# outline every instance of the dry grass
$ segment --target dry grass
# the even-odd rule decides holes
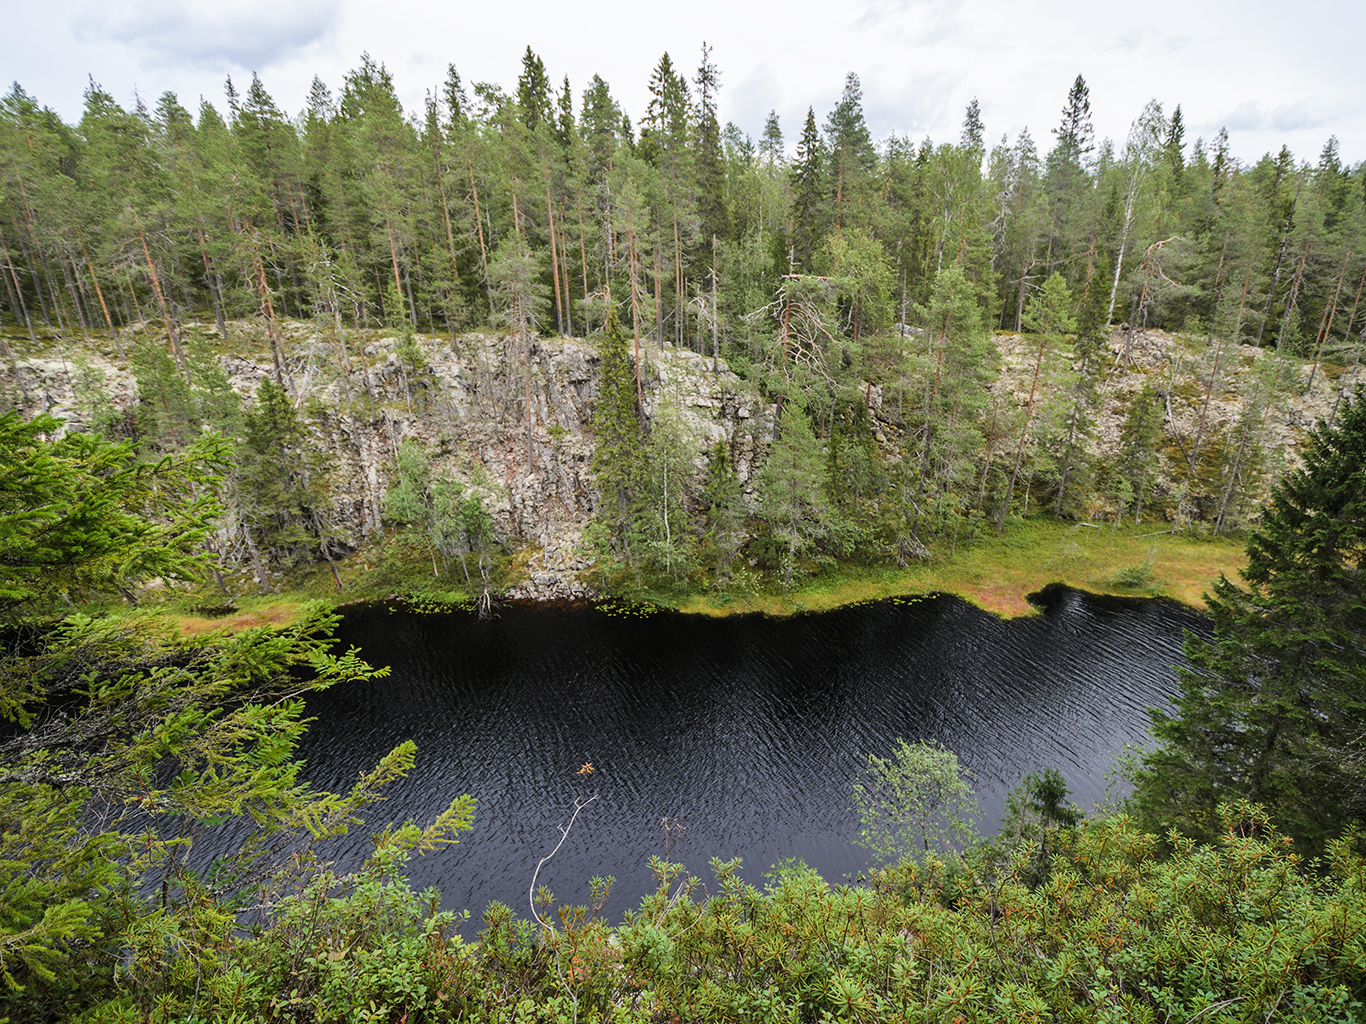
[[[285,626],[293,621],[299,611],[299,601],[291,597],[279,597],[278,603],[245,609],[220,617],[208,618],[191,614],[168,614],[182,635],[192,636],[215,631],[237,632],[264,626]]]

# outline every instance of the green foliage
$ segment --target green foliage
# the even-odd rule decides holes
[[[420,439],[408,438],[399,446],[396,479],[385,494],[385,512],[393,521],[414,527],[427,538],[432,556],[433,576],[439,575],[436,563],[437,554],[444,563],[459,556],[467,583],[472,582],[466,556],[475,552],[482,577],[487,575],[489,549],[494,538],[491,518],[479,494],[472,489],[467,493],[462,482],[449,473],[431,474],[431,453]]]
[[[498,903],[488,907],[477,945],[451,936],[451,920],[392,873],[403,859],[381,848],[363,871],[345,878],[325,877],[282,904],[272,929],[225,944],[211,970],[148,994],[145,1016],[332,1021],[374,1019],[497,1021],[799,1020],[899,1021],[1027,1024],[1047,1019],[1079,1024],[1170,1020],[1348,1022],[1359,1018],[1366,989],[1366,869],[1350,838],[1332,843],[1323,873],[1308,871],[1257,807],[1222,807],[1216,842],[1204,846],[1179,838],[1165,861],[1156,856],[1158,842],[1122,816],[1077,824],[1053,855],[1047,879],[1031,882],[1017,859],[987,871],[975,852],[954,872],[935,859],[906,861],[875,874],[866,886],[832,885],[797,859],[774,866],[762,890],[739,880],[737,861],[714,860],[708,894],[677,864],[653,861],[657,887],[616,927],[605,926],[595,910],[606,880],[596,880],[590,906],[561,907],[555,930],[534,929]]]
[[[137,420],[145,457],[153,452],[188,447],[206,429],[234,439],[241,429],[240,399],[231,387],[226,374],[208,345],[187,339],[183,345],[185,365],[183,372],[161,345],[143,344],[134,349],[130,359],[138,388]]]
[[[693,486],[693,444],[676,407],[665,398],[661,398],[652,417],[640,464],[634,513],[635,529],[642,537],[645,565],[677,582],[688,574],[693,564],[693,536],[687,507]]]
[[[1000,871],[1000,860],[1008,861],[1024,884],[1035,889],[1047,881],[1052,871],[1054,855],[1066,847],[1063,830],[1074,828],[1082,823],[1083,815],[1066,801],[1070,792],[1059,770],[1049,768],[1037,773],[1030,773],[1006,797],[1005,816],[996,835],[981,848],[988,865]]]
[[[636,388],[636,371],[627,339],[614,312],[608,314],[605,332],[599,342],[599,397],[592,416],[596,442],[592,468],[602,496],[602,507],[597,517],[607,529],[614,549],[629,560],[631,517],[638,480],[643,442]]]
[[[1162,435],[1164,416],[1162,398],[1152,385],[1147,385],[1130,405],[1121,433],[1120,450],[1111,473],[1117,520],[1131,509],[1137,522],[1157,475],[1158,443]]]
[[[0,1011],[8,1019],[65,1019],[122,989],[132,995],[114,1006],[146,1014],[160,1000],[216,975],[241,913],[262,898],[264,880],[291,888],[312,842],[342,834],[360,821],[356,812],[412,766],[415,747],[403,743],[345,794],[320,793],[301,781],[294,753],[305,728],[303,694],[338,683],[382,678],[352,650],[337,650],[329,634],[338,619],[315,604],[304,608],[291,626],[187,638],[149,620],[116,621],[75,615],[39,630],[33,621],[0,657],[0,712],[10,724],[0,746]],[[6,517],[7,609],[31,611],[55,587],[134,586],[151,574],[197,576],[198,558],[185,545],[197,541],[214,506],[185,497],[186,483],[205,483],[218,449],[211,444],[178,461],[168,456],[155,465],[135,464],[130,448],[83,435],[44,439],[58,424],[44,417],[22,426],[11,415],[0,419],[6,449],[4,493],[27,506]],[[435,849],[469,826],[474,801],[462,796],[426,830],[409,823],[381,833],[378,846],[402,853]],[[190,853],[199,833],[234,817],[255,826],[239,851],[203,871],[192,866]]]
[[[853,801],[862,825],[857,840],[886,864],[905,858],[927,859],[936,848],[952,854],[968,842],[981,811],[954,753],[936,742],[922,741],[911,743],[901,739],[891,759],[869,753],[867,774],[853,788]]]
[[[230,901],[271,865],[260,855],[282,836],[320,837],[342,833],[356,819],[354,811],[412,763],[409,749],[342,798],[312,791],[299,780],[293,752],[306,726],[300,692],[384,674],[362,663],[355,651],[335,653],[327,633],[336,619],[313,607],[286,630],[256,629],[230,636],[186,640],[156,628],[71,617],[45,634],[29,653],[10,653],[0,663],[0,691],[6,716],[23,728],[3,743],[0,806],[6,824],[0,898],[12,911],[5,925],[11,949],[4,964],[20,1006],[61,1000],[73,977],[89,974],[82,999],[113,981],[114,947],[160,922],[193,946],[213,941],[203,929],[222,931],[232,919]],[[186,865],[197,832],[231,817],[248,817],[257,831],[237,857],[204,877]],[[148,877],[163,879],[160,908],[154,915],[139,890]],[[63,714],[36,716],[35,710],[55,703]],[[214,908],[216,925],[202,916]]]
[[[320,451],[312,444],[306,427],[284,389],[268,377],[258,387],[255,406],[246,413],[243,445],[239,449],[238,483],[239,515],[249,543],[276,561],[287,566],[310,561],[316,553],[329,558],[337,542],[337,532],[332,522],[326,490],[326,472]]]
[[[820,448],[805,410],[794,401],[788,403],[778,427],[778,436],[772,445],[761,476],[764,498],[763,516],[770,524],[773,535],[785,548],[781,561],[785,585],[790,585],[798,569],[798,558],[830,530],[835,513],[830,505],[825,484],[825,467]]]
[[[985,454],[989,466],[991,453],[987,446],[986,383],[999,355],[983,323],[982,313],[972,285],[958,266],[949,266],[936,275],[929,304],[916,307],[916,318],[924,325],[913,352],[921,397],[910,413],[905,443],[903,492],[913,523],[911,537],[932,536],[961,521],[959,514],[981,504],[987,473],[978,467],[978,454]]]
[[[709,551],[715,551],[715,563],[720,570],[727,569],[739,548],[743,535],[741,531],[744,519],[743,490],[737,477],[725,441],[718,441],[710,450],[702,494],[702,500],[707,510],[705,539]]]
[[[199,438],[190,448],[150,463],[139,463],[131,443],[113,443],[95,435],[74,433],[50,440],[61,431],[59,421],[42,415],[24,424],[14,413],[0,414],[0,612],[89,592],[126,590],[154,576],[175,581],[195,577],[205,557],[198,550],[220,508],[212,494],[225,467],[226,448],[216,437]]]
[[[1366,591],[1361,584],[1366,555],[1366,402],[1360,389],[1334,429],[1316,429],[1302,468],[1280,482],[1248,542],[1247,590],[1221,576],[1208,600],[1216,624],[1213,641],[1187,640],[1188,668],[1181,670],[1175,715],[1153,711],[1153,731],[1159,742],[1138,775],[1135,801],[1148,821],[1201,837],[1211,833],[1216,805],[1233,796],[1263,803],[1280,827],[1315,853],[1348,823],[1360,822],[1366,811],[1366,761],[1359,723],[1366,708]]]
[[[1152,552],[1144,562],[1125,567],[1116,572],[1112,580],[1113,584],[1117,587],[1127,589],[1137,589],[1145,587],[1153,580],[1153,567]]]

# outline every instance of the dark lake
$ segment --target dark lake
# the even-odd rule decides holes
[[[475,827],[457,847],[410,862],[415,886],[437,885],[448,908],[470,910],[474,926],[488,902],[498,899],[527,917],[527,891],[535,864],[555,843],[577,792],[598,794],[541,880],[565,902],[586,902],[591,876],[615,875],[612,920],[652,888],[648,858],[665,853],[660,818],[677,819],[685,828],[669,857],[710,881],[709,859],[743,857],[745,877],[755,882],[781,858],[800,857],[836,883],[868,867],[868,853],[851,842],[859,823],[850,806],[850,790],[868,752],[888,753],[897,738],[940,740],[975,774],[985,832],[995,828],[1007,793],[1028,772],[1054,766],[1064,774],[1082,808],[1104,798],[1112,755],[1146,736],[1147,707],[1164,705],[1173,690],[1184,630],[1208,634],[1208,620],[1168,602],[1101,598],[1055,586],[1038,597],[1044,614],[1005,622],[951,596],[881,602],[781,620],[752,616],[712,619],[661,612],[643,616],[585,608],[504,608],[496,621],[482,623],[467,615],[416,615],[377,607],[347,614],[340,635],[374,663],[392,666],[391,677],[310,697],[309,712],[317,717],[301,752],[315,785],[343,790],[396,743],[411,738],[418,746],[418,766],[371,815],[371,825],[405,818],[430,819],[463,791],[479,798]],[[345,864],[367,853],[369,829],[359,829],[330,851]],[[595,768],[586,786],[577,771],[587,761]]]

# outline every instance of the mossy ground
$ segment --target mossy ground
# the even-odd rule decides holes
[[[1008,618],[1035,613],[1026,596],[1055,581],[1093,593],[1169,598],[1198,609],[1205,608],[1203,596],[1221,572],[1233,578],[1246,563],[1243,536],[1207,538],[1165,531],[1151,522],[1114,529],[1041,519],[1009,524],[1001,536],[990,530],[955,549],[935,550],[930,561],[900,569],[892,567],[842,567],[803,581],[786,592],[698,593],[677,602],[678,611],[712,615],[755,611],[779,616],[800,611],[818,611],[887,597],[936,592],[953,593],[995,614]]]
[[[1109,528],[1040,519],[1010,523],[1003,535],[989,529],[969,543],[933,551],[931,560],[906,567],[839,565],[784,589],[770,576],[740,571],[725,588],[717,584],[692,593],[616,595],[666,606],[685,613],[715,616],[756,613],[778,616],[821,611],[883,598],[941,592],[954,594],[994,614],[1009,618],[1036,613],[1026,597],[1054,581],[1092,593],[1168,598],[1197,609],[1205,608],[1203,596],[1221,572],[1234,579],[1246,563],[1244,536],[1204,537],[1169,532],[1152,523]],[[270,594],[250,593],[240,580],[231,599],[211,584],[147,593],[139,610],[170,618],[187,636],[219,629],[236,630],[291,622],[306,601],[323,600],[339,605],[399,599],[416,607],[445,608],[471,607],[481,587],[476,567],[470,584],[457,561],[433,574],[428,550],[401,534],[367,546],[337,565],[341,589],[325,562],[287,578]],[[490,581],[495,592],[510,584],[519,573],[516,557],[495,565]],[[111,600],[93,609],[119,615],[132,610]]]

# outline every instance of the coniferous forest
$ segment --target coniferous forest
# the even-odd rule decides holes
[[[172,93],[125,110],[92,80],[80,122],[71,125],[16,85],[0,104],[0,716],[0,1019],[18,1021],[1045,1021],[1358,1021],[1366,1001],[1366,732],[1366,488],[1366,392],[1359,383],[1366,319],[1366,164],[1344,167],[1334,138],[1317,154],[1232,158],[1228,136],[1187,140],[1180,107],[1149,103],[1123,140],[1095,139],[1086,81],[1076,77],[1047,136],[990,139],[974,100],[956,141],[871,138],[857,76],[799,127],[770,116],[757,142],[721,118],[720,74],[705,46],[695,70],[660,58],[645,111],[624,111],[598,76],[576,91],[527,48],[514,91],[449,75],[421,111],[404,111],[387,70],[366,55],[335,92],[318,79],[294,115],[255,76],[190,112]],[[1040,513],[1095,528],[1152,521],[1200,537],[1246,531],[1247,570],[1211,584],[1212,639],[1190,639],[1170,712],[1152,712],[1154,746],[1120,768],[1134,795],[1086,817],[1052,765],[1025,776],[993,838],[974,835],[972,791],[952,751],[921,741],[869,759],[851,790],[876,867],[854,884],[830,884],[801,862],[775,864],[760,888],[717,859],[704,881],[667,857],[651,862],[658,884],[621,923],[600,916],[612,880],[594,878],[586,906],[534,889],[524,907],[470,907],[474,941],[434,892],[413,893],[403,867],[477,827],[476,794],[457,796],[436,820],[378,827],[369,859],[347,872],[328,862],[328,840],[385,819],[371,807],[415,762],[404,742],[342,794],[314,790],[296,757],[311,689],[381,681],[386,672],[332,642],[335,615],[309,603],[288,624],[185,634],[163,619],[85,602],[103,593],[133,606],[153,588],[219,604],[314,573],[342,590],[359,563],[394,591],[421,575],[490,614],[500,590],[546,566],[561,522],[576,523],[571,558],[603,593],[790,585],[831,565],[907,565]],[[189,853],[208,828],[250,819],[253,831],[241,850],[206,866]],[[559,836],[594,799],[589,762]]]
[[[490,327],[510,338],[483,395],[526,434],[518,477],[548,460],[539,442],[565,429],[540,409],[538,346],[549,337],[626,338],[629,360],[605,359],[636,395],[605,381],[595,435],[618,439],[592,456],[598,564],[625,565],[636,582],[724,574],[740,546],[778,581],[848,557],[906,563],[939,538],[969,536],[1033,509],[1088,521],[1157,518],[1218,533],[1246,526],[1283,464],[1284,430],[1331,421],[1360,364],[1366,281],[1366,171],[1343,165],[1332,138],[1312,162],[1284,150],[1249,163],[1231,158],[1227,135],[1188,140],[1179,106],[1146,105],[1123,141],[1095,138],[1086,81],[1077,76],[1048,135],[990,140],[974,100],[956,141],[871,138],[854,73],[826,113],[786,127],[771,115],[757,141],[720,118],[719,73],[705,47],[695,70],[661,57],[645,111],[623,112],[605,81],[557,82],[528,47],[514,89],[463,81],[455,66],[421,111],[404,111],[387,70],[366,55],[335,92],[316,78],[301,113],[290,115],[255,76],[191,113],[171,92],[126,111],[92,81],[80,122],[71,126],[16,85],[0,109],[2,313],[16,337],[80,346],[90,336],[137,379],[137,400],[110,403],[104,375],[81,363],[70,379],[86,422],[155,451],[178,450],[205,426],[235,441],[234,492],[219,544],[223,558],[262,567],[334,560],[384,518],[426,526],[443,562],[527,537],[515,501],[473,475],[402,476],[401,427],[391,431],[383,480],[370,482],[362,530],[338,522],[339,476],[308,454],[307,380],[317,371],[296,325],[324,341],[342,393],[326,400],[377,420],[396,399],[411,413],[430,397],[432,352]],[[726,363],[779,419],[736,481],[737,444],[710,448],[651,398],[652,361],[687,351]],[[232,334],[260,345],[276,389],[234,395],[220,357]],[[385,394],[367,344],[387,336],[402,384]],[[458,432],[423,438],[429,454],[464,444]],[[386,502],[380,487],[400,475],[405,492]],[[556,496],[576,504],[587,485],[578,480]]]

